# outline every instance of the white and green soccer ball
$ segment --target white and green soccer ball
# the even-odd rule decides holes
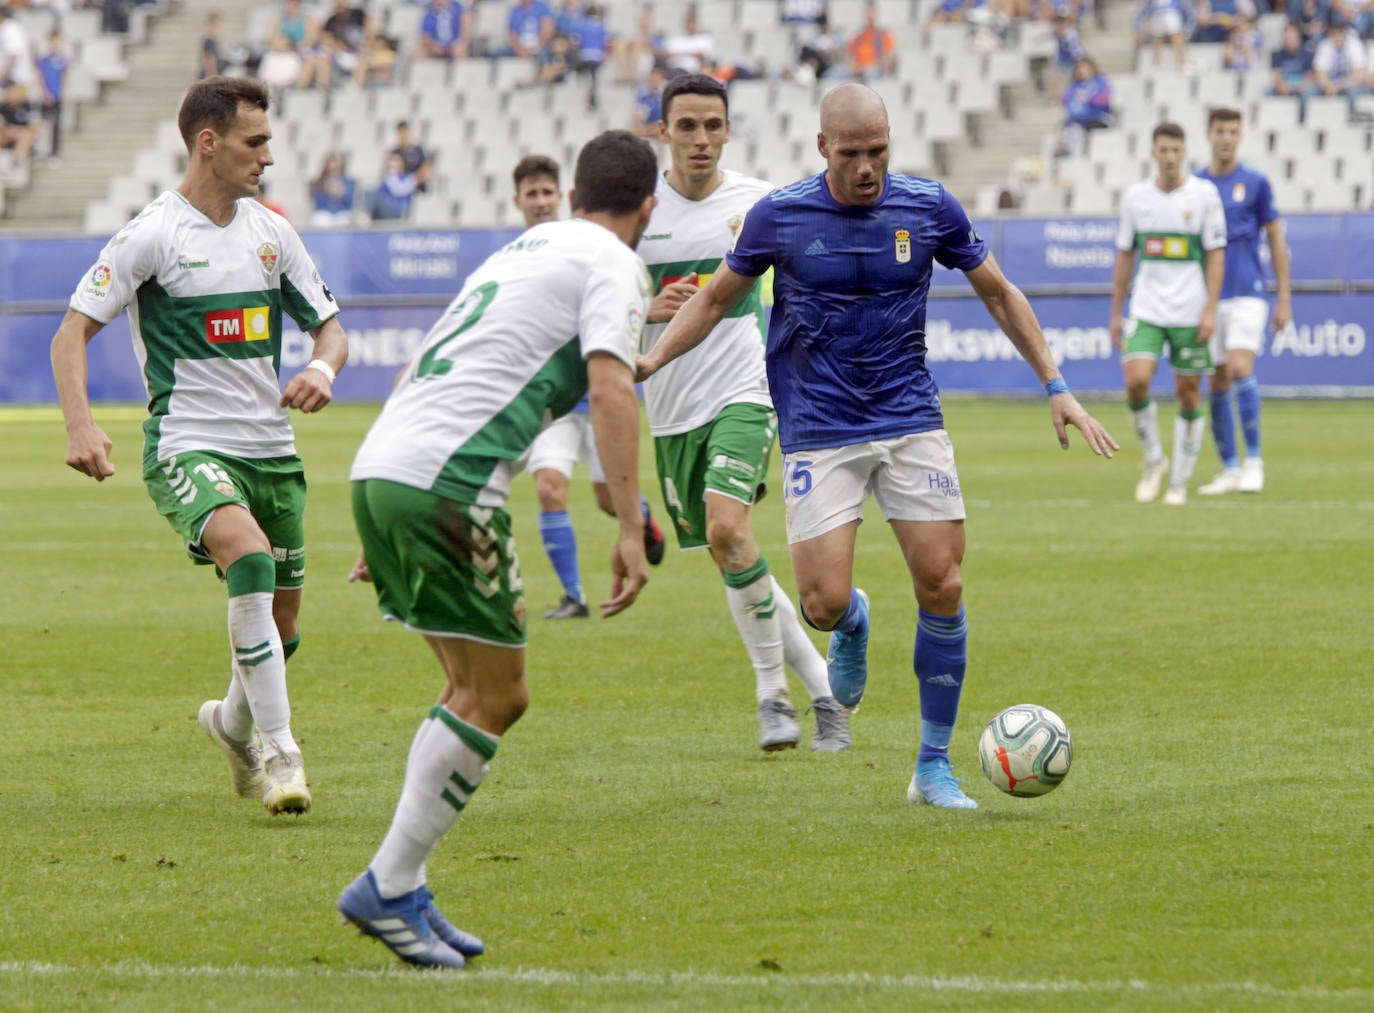
[[[1003,792],[1016,797],[1032,797],[1046,794],[1063,782],[1072,764],[1073,748],[1071,735],[1064,721],[1052,711],[1034,704],[1019,704],[1003,710],[988,723],[979,740],[979,753],[983,771],[994,786]]]

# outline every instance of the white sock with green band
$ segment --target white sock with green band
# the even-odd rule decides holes
[[[758,701],[788,696],[784,667],[784,648],[782,630],[778,615],[778,603],[766,558],[761,555],[754,565],[739,573],[724,571],[727,600],[732,616],[739,631],[756,674],[756,694]]]
[[[401,797],[388,832],[370,866],[382,898],[394,898],[413,891],[424,883],[424,864],[438,842],[451,827],[482,782],[501,739],[464,722],[446,708],[435,705],[419,728],[410,752]]]
[[[300,750],[290,731],[290,707],[286,684],[286,665],[278,631],[272,614],[273,592],[275,584],[275,563],[271,555],[256,551],[241,557],[229,566],[225,574],[229,590],[228,623],[235,668],[255,723],[262,738],[265,758],[281,753],[298,755]]]
[[[807,634],[795,607],[775,578],[770,575],[778,610],[778,616],[783,642],[785,663],[798,675],[812,701],[834,695],[829,684],[827,663]]]

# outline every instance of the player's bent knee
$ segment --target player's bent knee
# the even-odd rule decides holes
[[[849,603],[848,588],[842,596],[825,589],[813,590],[800,595],[803,614],[808,624],[819,630],[827,631],[833,628],[848,607]]]

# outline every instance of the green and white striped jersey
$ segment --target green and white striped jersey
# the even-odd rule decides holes
[[[238,457],[258,459],[294,455],[294,440],[287,410],[280,406],[279,375],[283,311],[304,331],[318,327],[339,310],[293,227],[253,199],[238,199],[233,220],[226,227],[216,225],[174,189],[161,194],[110,240],[71,298],[70,308],[105,325],[127,308],[135,351],[148,393],[150,418],[145,422],[144,465],[190,450],[210,450]]]
[[[479,506],[503,506],[517,462],[547,422],[570,411],[588,390],[585,357],[596,352],[610,353],[632,370],[648,302],[649,280],[641,259],[606,227],[583,219],[538,224],[495,253],[471,274],[456,298],[422,342],[357,453],[351,472],[352,479],[385,479]]]
[[[773,406],[768,391],[764,360],[765,312],[758,285],[695,349],[667,364],[644,383],[646,407],[653,436],[680,434],[710,423],[728,404],[743,403]],[[703,287],[732,247],[744,217],[757,200],[773,189],[771,184],[726,169],[721,186],[699,202],[683,197],[661,175],[655,192],[659,201],[637,250],[649,268],[655,294],[667,284],[695,273]],[[666,329],[667,323],[646,326],[641,350],[646,353]]]
[[[1181,186],[1166,192],[1152,179],[1134,184],[1124,192],[1116,246],[1121,251],[1136,249],[1138,260],[1130,301],[1130,317],[1161,327],[1198,327],[1206,304],[1204,252],[1227,246],[1227,229],[1224,210],[1218,190],[1212,182],[1188,174]]]

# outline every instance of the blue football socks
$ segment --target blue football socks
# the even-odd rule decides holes
[[[1260,407],[1261,403],[1260,390],[1257,378],[1253,374],[1237,381],[1233,384],[1247,456],[1252,457],[1261,457],[1261,447]]]
[[[1211,426],[1218,455],[1224,468],[1230,469],[1239,467],[1235,441],[1235,420],[1233,410],[1233,400],[1231,389],[1223,391],[1212,391],[1210,396]]]
[[[963,606],[955,616],[941,616],[919,610],[913,662],[919,685],[922,726],[922,738],[918,761],[946,757],[953,727],[956,721],[962,688],[967,666],[967,621]]]
[[[580,579],[576,537],[568,511],[541,511],[539,519],[539,529],[545,550],[567,596],[579,602],[586,602]]]

